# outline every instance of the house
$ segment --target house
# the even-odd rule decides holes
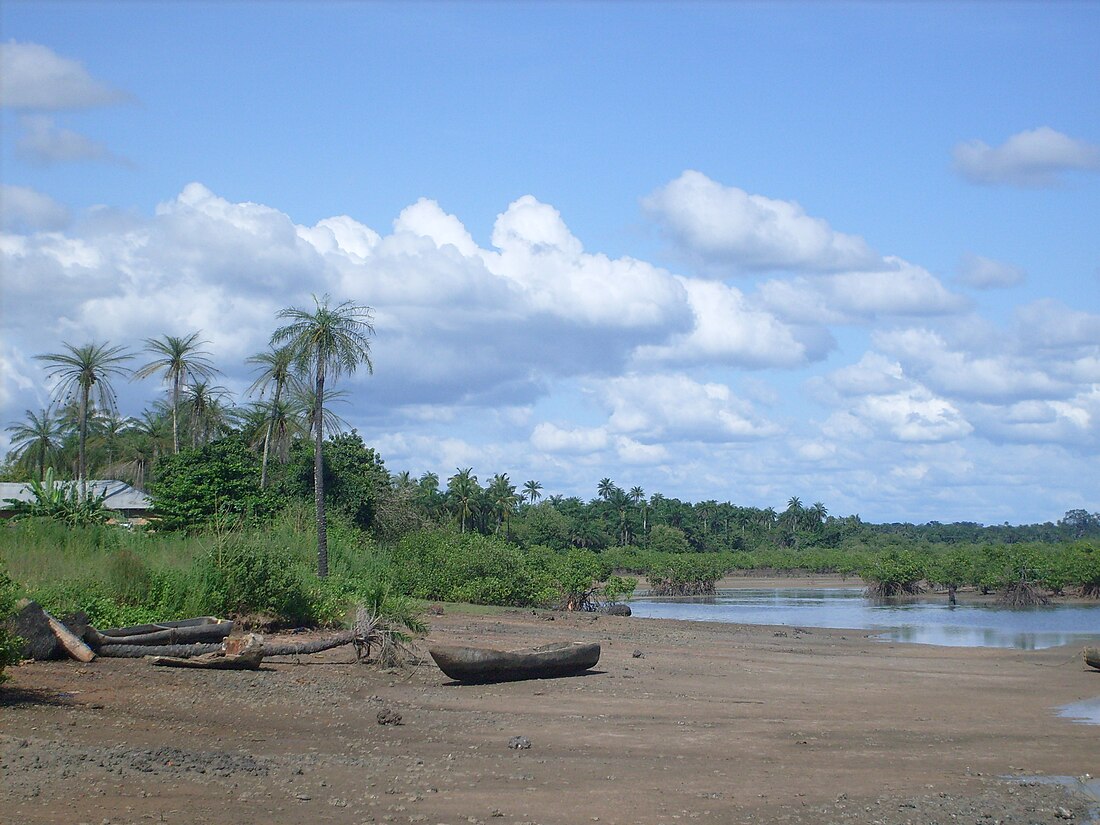
[[[104,496],[104,506],[119,513],[127,520],[133,523],[144,523],[152,514],[152,500],[148,495],[124,482],[115,480],[88,480],[86,483],[89,496]],[[0,482],[0,518],[9,518],[14,512],[9,499],[20,501],[31,502],[34,498],[30,485],[25,483]],[[54,482],[58,487],[67,488],[78,482],[66,480]]]

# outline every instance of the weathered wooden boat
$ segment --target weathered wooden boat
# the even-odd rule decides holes
[[[157,656],[148,657],[153,665],[187,668],[226,670],[255,670],[259,668],[265,654],[263,637],[255,634],[251,634],[243,639],[227,639],[223,650],[189,657]]]
[[[1086,664],[1091,667],[1100,670],[1100,648],[1088,648],[1088,647],[1083,650],[1083,657]]]
[[[464,682],[493,682],[548,678],[576,675],[595,666],[600,658],[601,649],[599,643],[585,643],[569,642],[511,651],[461,646],[437,645],[429,648],[430,655],[445,675],[454,680]]]

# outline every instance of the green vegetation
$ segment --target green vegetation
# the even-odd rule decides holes
[[[14,614],[16,601],[16,589],[14,584],[4,571],[0,568],[0,685],[6,680],[4,670],[6,666],[17,663],[19,659],[19,639],[8,632],[3,625],[3,621]]]
[[[984,526],[976,523],[870,524],[791,495],[782,511],[710,500],[692,503],[599,479],[591,499],[548,494],[533,478],[517,489],[506,472],[495,472],[482,484],[471,467],[457,467],[444,486],[435,472],[391,474],[380,455],[331,411],[332,381],[363,367],[370,372],[371,309],[348,302],[332,304],[326,295],[310,309],[282,309],[268,351],[250,357],[258,403],[235,407],[226,390],[209,383],[217,372],[199,332],[145,339],[143,351],[150,357],[131,377],[163,379],[166,395],[135,419],[118,415],[109,381],[125,375],[126,349],[99,342],[40,356],[58,384],[54,405],[7,427],[13,442],[0,478],[31,483],[32,502],[16,507],[18,517],[0,529],[0,558],[18,587],[58,614],[84,608],[98,625],[116,625],[205,613],[260,616],[275,624],[328,624],[347,620],[353,604],[383,605],[396,622],[389,637],[399,642],[408,598],[484,605],[595,608],[624,598],[643,575],[655,592],[682,595],[712,593],[722,575],[742,571],[860,574],[884,597],[928,586],[1026,595],[1076,592],[1100,598],[1100,514],[1072,508],[1057,523]],[[147,530],[113,527],[103,501],[79,482],[90,477],[118,478],[150,493],[157,516]]]

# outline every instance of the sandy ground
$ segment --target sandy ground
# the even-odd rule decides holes
[[[1044,823],[1089,821],[1088,799],[1032,777],[1100,775],[1100,728],[1057,718],[1056,706],[1100,696],[1100,672],[1086,669],[1076,648],[1037,651],[943,648],[883,643],[860,632],[763,627],[508,611],[490,615],[433,615],[430,641],[516,647],[561,640],[598,640],[604,652],[596,671],[580,677],[477,686],[454,685],[429,662],[402,674],[354,664],[350,647],[307,658],[269,660],[259,672],[209,672],[155,668],[139,660],[27,664],[16,669],[0,697],[0,823],[544,823],[792,822],[797,823]],[[379,724],[382,711],[400,714],[401,724]],[[527,737],[530,748],[509,748],[512,737]]]

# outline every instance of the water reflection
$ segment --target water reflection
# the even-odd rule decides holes
[[[1079,722],[1095,725],[1100,725],[1100,697],[1097,697],[1064,705],[1058,708],[1058,715]]]
[[[799,588],[795,587],[719,591],[718,596],[701,599],[643,599],[630,602],[635,616],[691,620],[881,631],[880,638],[891,641],[949,646],[1000,647],[1028,650],[1100,640],[1100,605],[1060,605],[1022,609],[1011,609],[985,605],[950,605],[920,599],[886,603],[866,599],[861,588]]]

